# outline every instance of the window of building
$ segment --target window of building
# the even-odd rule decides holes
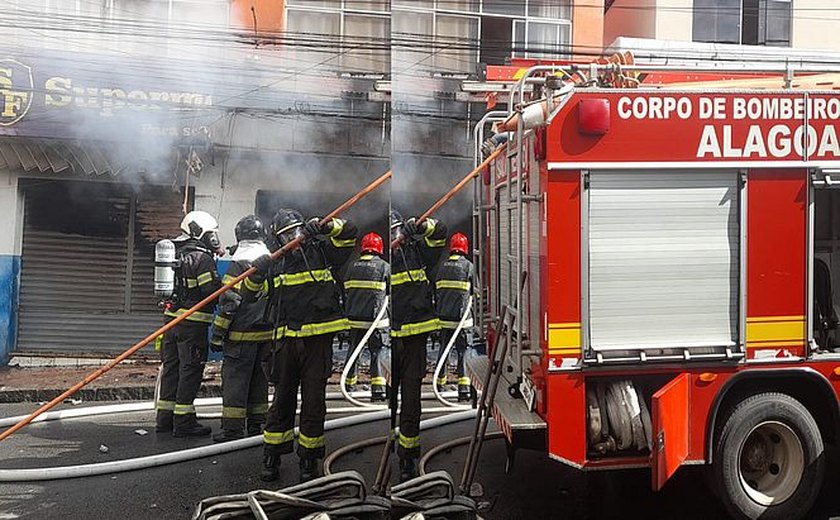
[[[423,38],[423,28],[412,22],[426,10],[431,18],[432,30],[436,45],[433,50],[436,59],[427,61],[428,65],[438,71],[454,73],[473,73],[478,63],[501,65],[512,57],[555,59],[568,55],[568,46],[571,40],[571,0],[522,0],[515,2],[504,0],[403,0],[394,3],[394,20],[405,19],[403,23],[395,22],[395,33],[407,32],[397,38]],[[401,8],[409,10],[404,13],[399,12]]]
[[[569,52],[569,45],[571,37],[571,24],[524,20],[516,20],[514,24],[514,57],[537,59],[554,59],[567,56]]]
[[[90,1],[48,0],[11,0],[8,16],[19,25],[11,30],[10,39],[23,45],[80,52],[100,51],[137,54],[172,55],[185,55],[200,51],[207,52],[207,43],[195,35],[202,30],[217,31],[228,27],[230,15],[230,0],[112,0]],[[42,16],[41,22],[33,23],[32,12]]]
[[[790,46],[791,14],[791,0],[743,0],[743,20],[742,43],[749,45]]]
[[[695,0],[693,16],[693,40],[700,42],[777,46],[790,46],[790,41],[792,6],[791,0]]]
[[[449,73],[468,72],[474,72],[477,63],[478,51],[476,45],[480,28],[479,17],[472,17],[457,15],[437,15],[436,20],[435,37],[437,47],[434,62],[436,70]]]
[[[387,73],[390,66],[390,51],[387,44],[390,33],[389,1],[381,0],[288,0],[286,11],[286,28],[288,32],[300,34],[301,38],[291,49],[298,66],[331,66],[351,72],[370,73]],[[309,40],[313,37],[320,40],[320,46]]]

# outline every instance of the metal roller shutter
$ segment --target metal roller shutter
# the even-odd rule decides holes
[[[128,186],[109,183],[39,181],[24,185],[25,207],[17,352],[27,353],[46,352],[74,355],[108,354],[123,350],[161,325],[162,321],[153,292],[153,247],[157,239],[176,234],[181,213],[179,194],[163,189],[145,186],[139,195]]]
[[[712,347],[733,346],[737,340],[739,309],[739,227],[738,174],[733,172],[683,171],[638,172],[634,171],[599,171],[590,173],[588,212],[589,286],[590,346],[595,351]]]

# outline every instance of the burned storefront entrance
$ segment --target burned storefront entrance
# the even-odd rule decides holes
[[[19,319],[17,353],[53,353],[77,355],[105,354],[120,350],[143,337],[160,325],[161,317],[153,291],[153,251],[156,240],[176,235],[182,215],[183,191],[169,187],[88,181],[21,179],[20,187],[24,200]]]

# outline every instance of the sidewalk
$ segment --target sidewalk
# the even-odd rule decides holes
[[[8,367],[0,367],[0,403],[34,402],[39,403],[51,400],[108,362],[108,359],[82,358],[43,358],[31,357],[13,357]],[[154,399],[155,386],[160,362],[155,360],[129,359],[118,365],[73,395],[72,402],[105,401],[133,401]],[[209,361],[206,365],[203,381],[197,397],[221,397],[221,361]],[[328,383],[338,384],[343,364],[344,352],[334,356],[333,374]],[[360,375],[367,374],[367,367],[363,365],[359,368]]]
[[[54,358],[22,358],[17,364],[13,358],[11,366],[0,368],[0,403],[33,402],[45,402],[54,398],[106,363],[108,359],[66,359],[58,360]],[[155,361],[130,360],[113,368],[72,396],[72,400],[91,401],[153,400],[159,363]],[[221,362],[209,362],[205,370],[205,377],[198,397],[217,397],[221,395],[221,380],[220,376]]]

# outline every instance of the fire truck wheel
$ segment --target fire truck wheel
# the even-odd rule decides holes
[[[726,419],[717,439],[713,468],[719,496],[732,515],[737,518],[772,520],[776,519],[793,520],[805,517],[813,505],[822,485],[824,469],[824,446],[820,430],[812,416],[800,402],[786,394],[764,393],[751,396],[737,404]]]

